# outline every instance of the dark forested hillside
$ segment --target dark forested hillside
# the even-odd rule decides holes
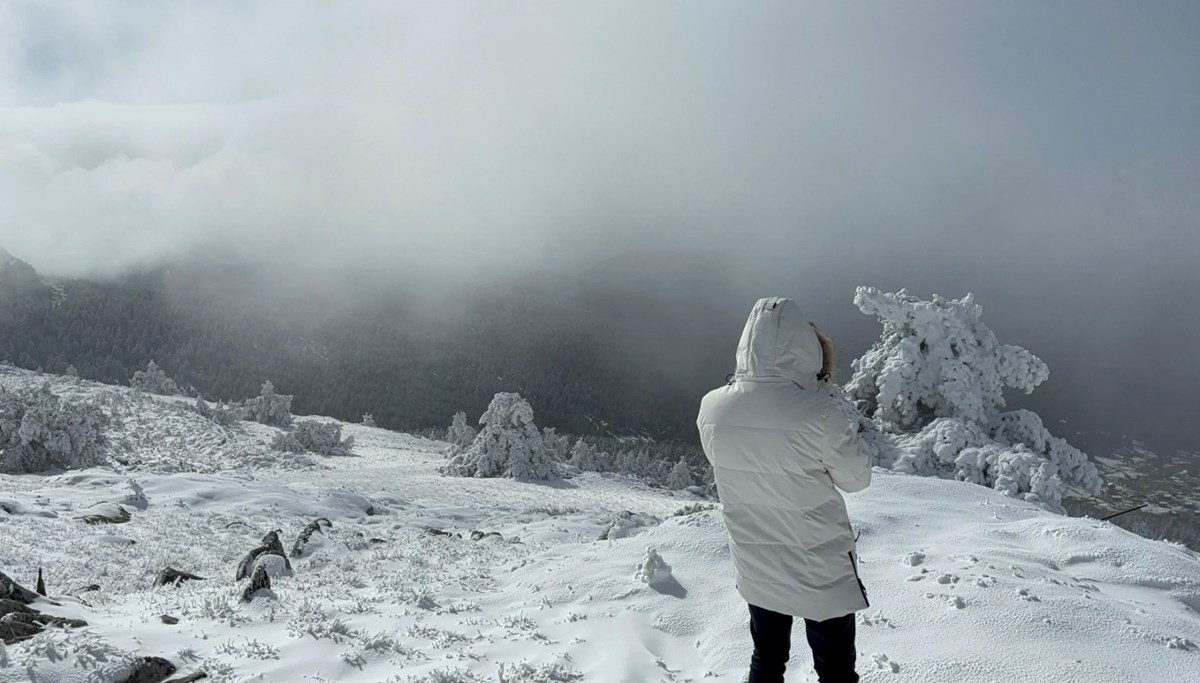
[[[296,411],[353,420],[370,411],[381,426],[410,430],[445,425],[457,409],[477,417],[497,390],[519,391],[532,402],[541,424],[580,434],[641,434],[692,441],[698,398],[729,372],[734,339],[720,325],[725,317],[681,309],[668,287],[660,297],[628,298],[628,293],[585,279],[531,279],[496,295],[479,288],[466,295],[420,291],[422,304],[415,305],[410,291],[341,281],[336,294],[312,282],[328,281],[327,275],[212,265],[164,269],[101,282],[82,280],[45,281],[21,263],[0,273],[0,357],[26,368],[62,373],[71,364],[85,378],[123,385],[152,359],[183,386],[210,399],[240,399],[257,393],[262,382],[270,379],[281,392],[294,394]],[[707,321],[709,329],[691,329],[697,320]]]

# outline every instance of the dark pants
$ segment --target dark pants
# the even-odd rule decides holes
[[[855,645],[855,614],[851,614],[823,621],[805,620],[807,640],[812,650],[815,670],[821,683],[857,683],[859,678],[855,671],[856,650]],[[793,617],[750,605],[750,628],[754,646],[748,683],[782,683],[790,653],[790,645]]]

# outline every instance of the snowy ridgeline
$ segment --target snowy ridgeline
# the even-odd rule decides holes
[[[1093,463],[1083,453],[1049,432],[1036,414],[1026,410],[1005,410],[1004,388],[1030,392],[1049,377],[1045,363],[1023,348],[1001,344],[982,320],[982,310],[971,298],[920,300],[903,292],[887,293],[860,287],[854,301],[864,313],[878,318],[882,326],[880,340],[853,364],[854,374],[844,389],[846,412],[862,425],[862,436],[873,448],[876,464],[897,472],[957,479],[987,486],[1062,513],[1064,494],[1098,494],[1102,482]],[[533,407],[516,393],[498,393],[474,430],[463,413],[455,415],[446,438],[451,444],[443,473],[455,476],[555,480],[569,470],[606,471],[632,475],[675,490],[712,484],[712,473],[698,448],[652,443],[617,444],[607,449],[594,438],[575,438],[536,426]],[[87,466],[105,461],[103,435],[107,419],[121,408],[110,398],[107,406],[66,402],[47,388],[0,393],[0,444],[5,445],[0,471],[26,472]],[[293,425],[290,396],[277,394],[269,381],[259,396],[238,403],[212,405],[198,398],[191,410],[225,428],[246,420],[286,429],[271,442],[272,451],[293,454],[348,455],[354,447],[334,422],[312,420]],[[140,395],[180,393],[177,385],[153,361],[132,380]],[[373,417],[364,414],[362,422],[373,425]]]
[[[167,662],[179,678],[204,671],[208,681],[329,681],[402,683],[704,681],[736,683],[745,674],[750,642],[720,513],[711,500],[600,474],[561,470],[562,479],[545,483],[444,475],[446,445],[361,425],[335,423],[354,439],[353,457],[287,459],[269,447],[283,428],[253,423],[221,428],[194,411],[190,402],[61,379],[49,387],[67,400],[119,406],[105,430],[107,447],[128,464],[47,475],[0,475],[0,571],[33,590],[41,566],[50,600],[34,599],[3,626],[29,618],[47,623],[0,649],[0,682],[119,683],[145,662]],[[1106,523],[1051,514],[1034,504],[968,483],[879,472],[872,488],[847,500],[859,537],[860,570],[873,606],[858,616],[860,661],[864,680],[930,683],[1045,680],[1079,683],[1191,679],[1200,664],[1200,557],[1179,546],[1142,539]],[[45,377],[6,371],[0,381],[9,391],[39,390]],[[806,648],[797,647],[794,680],[812,680]],[[253,468],[234,465],[250,457],[262,458]]]
[[[846,414],[862,425],[862,437],[875,453],[875,464],[897,472],[970,481],[1063,513],[1062,498],[1069,493],[1097,495],[1102,484],[1096,468],[1084,453],[1049,432],[1037,415],[1027,410],[1005,410],[1005,387],[1029,393],[1048,378],[1047,365],[1024,348],[1001,344],[982,320],[982,310],[969,295],[960,301],[935,297],[927,302],[906,294],[859,288],[854,299],[860,310],[879,319],[883,329],[879,341],[853,364],[854,374],[844,389]],[[455,475],[543,480],[556,478],[565,452],[570,451],[569,464],[581,470],[644,474],[648,464],[600,451],[582,439],[572,445],[556,435],[538,433],[531,406],[515,394],[500,393],[480,420],[481,430],[476,434],[462,413],[456,415],[447,436],[455,451],[444,472]],[[710,472],[682,457],[659,470],[658,483],[677,489],[712,481]]]

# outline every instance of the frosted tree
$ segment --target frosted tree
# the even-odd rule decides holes
[[[164,371],[152,359],[148,364],[146,369],[135,372],[131,381],[131,387],[141,392],[170,396],[181,395],[182,393],[175,381],[168,377]]]
[[[40,389],[11,392],[0,387],[0,472],[18,473],[89,467],[104,462],[104,429],[110,420],[106,414],[91,403],[66,401],[51,391],[49,385],[43,385]]]
[[[509,477],[521,480],[547,480],[559,477],[556,464],[545,448],[544,438],[536,426],[531,406],[519,394],[502,392],[496,394],[480,420],[481,429],[471,444],[451,458],[443,469],[444,473],[458,476],[481,477]]]
[[[453,416],[451,425],[447,434],[447,441],[458,450],[464,449],[471,445],[476,437],[476,430],[469,425],[467,419],[465,412],[459,411]]]
[[[364,413],[361,419],[361,424],[366,427],[370,427],[372,428],[377,427],[375,419],[371,413]]]
[[[592,446],[582,439],[578,439],[572,448],[568,463],[582,471],[599,471],[600,468],[596,451]]]
[[[262,386],[260,396],[245,401],[244,406],[248,419],[267,425],[279,427],[287,427],[291,425],[293,418],[291,411],[293,396],[276,394],[273,383],[266,381]]]
[[[571,444],[570,437],[558,434],[555,428],[551,427],[547,427],[543,429],[543,438],[546,449],[551,458],[558,462],[565,462],[569,457],[571,450]]]
[[[666,485],[673,490],[681,490],[689,487],[693,485],[694,481],[691,470],[682,456],[672,468],[667,476]]]
[[[1051,509],[1062,511],[1061,497],[1069,489],[1098,494],[1101,483],[1095,467],[1083,453],[1048,432],[1038,415],[1026,410],[1007,411],[1003,391],[1007,387],[1030,393],[1049,376],[1046,364],[1022,347],[1001,344],[982,320],[982,309],[970,294],[959,300],[934,296],[931,301],[921,300],[903,291],[888,294],[873,288],[859,287],[854,302],[864,314],[876,316],[884,326],[879,340],[853,365],[854,375],[845,388],[845,396],[890,440],[876,436],[864,440],[877,448],[877,463],[901,472],[960,479],[996,488],[1012,496],[1043,503]]]

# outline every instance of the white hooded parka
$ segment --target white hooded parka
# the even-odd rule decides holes
[[[738,591],[750,604],[781,613],[823,622],[870,606],[858,574],[855,542],[843,498],[836,489],[857,493],[871,484],[870,456],[863,448],[853,424],[829,385],[816,379],[822,365],[822,349],[814,329],[793,301],[782,298],[759,299],[751,313],[738,346],[736,371],[730,384],[709,393],[702,401],[698,424],[703,448],[713,467],[738,577]]]

